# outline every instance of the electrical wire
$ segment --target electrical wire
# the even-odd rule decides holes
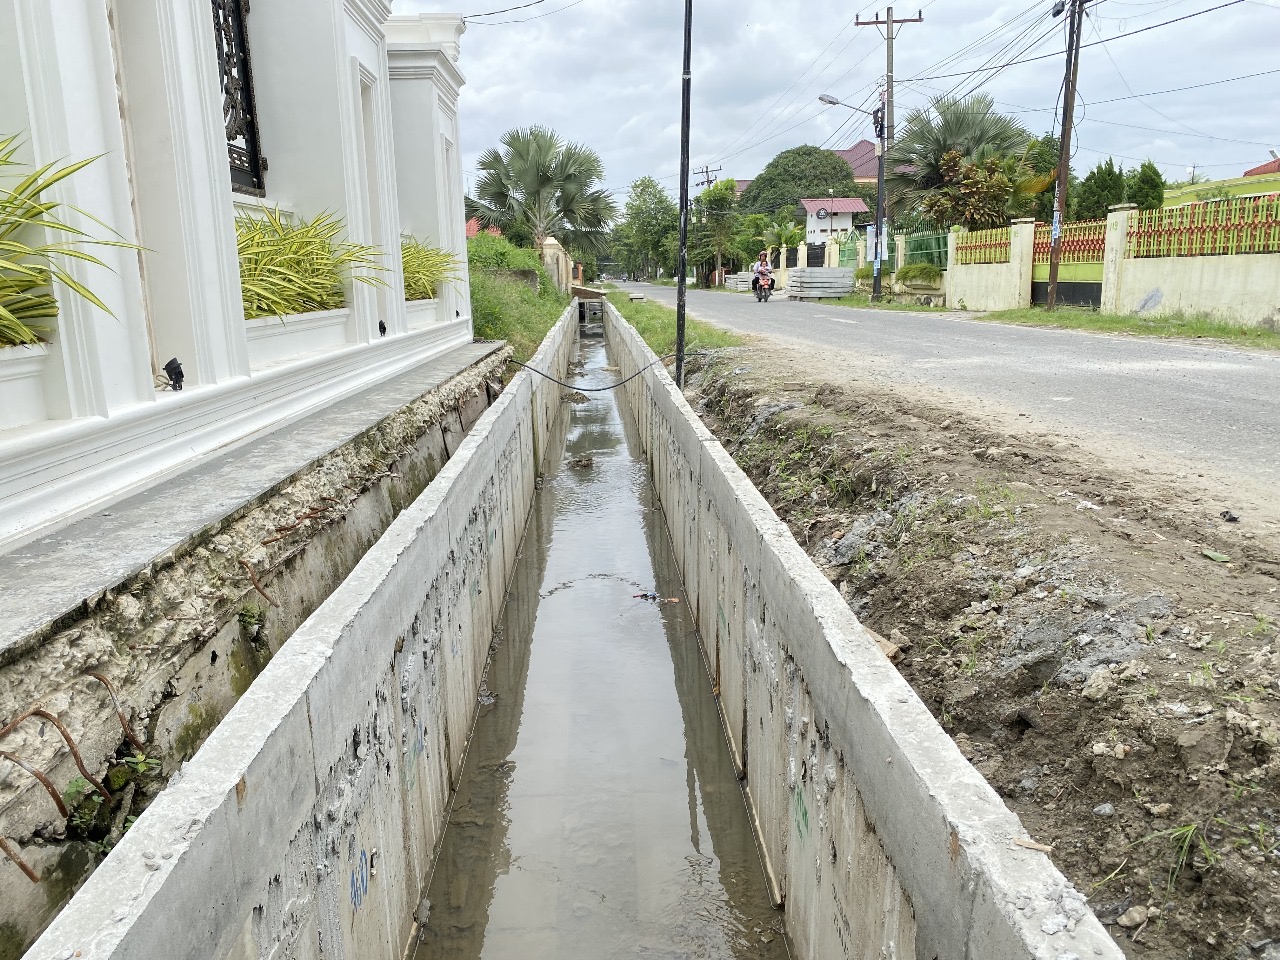
[[[472,22],[476,25],[500,25],[526,23],[538,19],[544,18],[563,11],[578,5],[585,0],[573,0],[573,1],[559,8],[529,17],[502,21],[467,21]]]
[[[622,386],[631,380],[639,376],[651,367],[664,361],[676,357],[675,352],[657,358],[639,369],[628,377],[610,385],[598,387],[588,387],[577,384],[567,383],[543,371],[512,358],[507,358],[509,362],[532,372],[550,381],[567,388],[585,393],[610,391]],[[707,351],[686,351],[686,358],[706,355]]]
[[[1169,20],[1081,45],[1081,49],[1084,49],[1142,33],[1226,8],[1247,1],[1245,0],[1229,0],[1226,3]],[[1002,70],[1006,67],[1053,58],[1061,55],[1062,51],[1012,61],[995,67],[979,68],[975,70],[929,76],[908,77],[908,81],[934,80],[970,75],[985,70]]]
[[[488,12],[468,15],[461,18],[464,20],[470,20],[477,17],[484,17],[511,12],[535,6],[547,1],[545,0],[532,0],[532,2]]]

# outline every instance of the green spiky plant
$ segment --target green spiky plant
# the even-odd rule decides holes
[[[405,299],[409,301],[433,299],[442,283],[459,276],[457,258],[446,251],[430,246],[411,236],[403,236],[401,243]]]
[[[52,187],[98,159],[93,157],[59,167],[56,161],[22,174],[23,164],[14,158],[22,145],[16,135],[0,138],[0,177],[17,178],[17,183],[0,184],[0,347],[36,344],[47,329],[45,323],[58,315],[58,305],[51,286],[55,282],[109,314],[113,313],[102,300],[67,271],[67,261],[78,260],[99,266],[107,265],[81,248],[86,245],[138,248],[122,240],[100,240],[67,222],[66,211],[77,213],[110,230],[105,224],[81,210],[46,196]]]
[[[276,209],[265,209],[261,215],[239,215],[236,220],[237,248],[240,266],[242,296],[246,319],[265,317],[285,317],[296,314],[341,308],[346,304],[345,280],[373,285],[386,285],[378,273],[387,269],[378,262],[381,252],[374,246],[338,239],[345,228],[342,219],[324,212],[310,220],[296,223]]]

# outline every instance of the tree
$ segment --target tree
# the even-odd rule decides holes
[[[754,262],[761,250],[765,248],[765,233],[769,226],[769,219],[765,214],[753,213],[741,216],[731,242],[731,249],[740,266]]]
[[[913,109],[906,116],[901,133],[886,153],[886,188],[893,209],[908,212],[922,209],[923,202],[932,192],[949,186],[943,160],[951,154],[957,154],[962,162],[987,170],[991,160],[997,160],[1006,185],[1005,205],[1015,207],[1026,197],[1043,192],[1053,182],[1050,174],[1037,172],[1027,153],[1033,141],[1027,129],[1011,118],[994,111],[992,99],[985,95],[974,95],[963,99],[944,96],[935,99],[928,107]],[[938,226],[951,226],[946,223],[935,221]]]
[[[734,180],[728,179],[718,182],[701,193],[697,201],[700,215],[699,223],[705,225],[708,244],[714,253],[716,274],[720,275],[723,268],[724,257],[731,247],[738,224],[736,184]]]
[[[1106,217],[1111,206],[1124,202],[1125,194],[1125,176],[1122,168],[1117,168],[1110,156],[1105,162],[1101,162],[1084,179],[1077,194],[1074,213],[1076,220],[1102,219]]]
[[[1060,150],[1060,139],[1052,133],[1047,133],[1043,136],[1031,141],[1024,153],[1025,164],[1029,172],[1036,175],[1047,175],[1056,179]],[[1020,213],[1026,216],[1031,216],[1041,222],[1051,222],[1053,217],[1055,192],[1051,184],[1043,191],[1028,197],[1024,208]],[[1077,185],[1076,178],[1068,167],[1068,196],[1073,196]]]
[[[631,183],[621,222],[614,232],[614,257],[633,275],[653,276],[658,265],[665,262],[665,242],[668,237],[678,233],[679,215],[677,204],[669,197],[656,180],[650,177],[642,177]]]
[[[992,156],[980,162],[967,162],[957,150],[944,155],[941,163],[942,185],[928,192],[921,201],[921,207],[926,218],[936,224],[961,225],[971,230],[986,229],[1004,224],[1007,220],[1009,200],[1014,186],[1004,169],[1004,159],[998,156]]]
[[[586,254],[603,252],[608,244],[608,227],[617,215],[616,205],[610,193],[599,186],[603,179],[603,165],[598,155],[588,147],[563,141],[550,128],[535,126],[510,130],[501,137],[502,149],[490,148],[481,155],[477,164],[482,173],[476,185],[475,196],[466,198],[467,215],[478,219],[484,227],[494,226],[509,236],[530,235],[536,248],[552,235],[566,248]]]
[[[1142,210],[1159,209],[1163,204],[1164,200],[1165,182],[1159,169],[1148,159],[1127,177],[1126,194],[1127,201],[1135,204]]]
[[[786,150],[774,157],[742,195],[739,206],[743,212],[794,216],[802,198],[855,197],[867,192],[856,184],[852,170],[844,159],[832,151],[806,145]]]
[[[778,221],[770,223],[764,232],[763,238],[766,246],[770,251],[784,247],[789,249],[798,248],[805,240],[805,230],[793,221],[788,220],[784,222]]]

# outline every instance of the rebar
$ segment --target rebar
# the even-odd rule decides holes
[[[117,716],[127,739],[139,753],[145,753],[145,747],[133,732],[118,697],[116,690],[107,677],[97,672],[91,672],[87,675],[96,680],[105,687],[115,708]]]
[[[61,816],[65,818],[69,816],[69,812],[60,794],[54,785],[44,773],[19,756],[7,751],[0,751],[0,758],[8,760],[21,768],[42,784],[54,802]]]

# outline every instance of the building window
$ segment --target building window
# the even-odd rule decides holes
[[[260,150],[251,72],[246,22],[249,11],[249,0],[212,0],[213,20],[221,88],[223,95],[223,111],[233,191],[260,196],[264,195],[266,163]]]

